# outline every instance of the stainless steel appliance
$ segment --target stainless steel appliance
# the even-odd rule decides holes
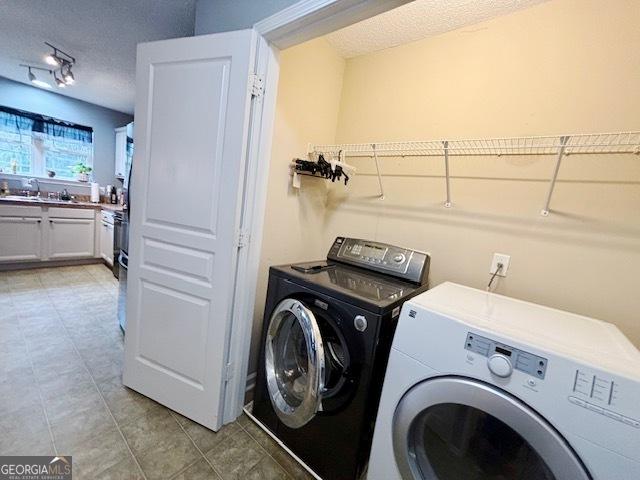
[[[129,221],[131,209],[130,194],[130,189],[132,162],[128,161],[128,171],[123,185],[124,205],[124,210],[118,227],[120,232],[118,238],[119,250],[117,260],[113,265],[117,265],[119,282],[118,309],[118,321],[123,333],[126,328],[126,309],[127,287],[128,254],[129,236]]]
[[[127,280],[128,256],[123,249],[121,250],[118,258],[117,265],[119,269],[119,284],[118,305],[117,312],[119,325],[123,332],[126,330],[126,300]]]
[[[321,478],[338,480],[359,478],[365,468],[369,454],[378,404],[391,343],[402,302],[426,290],[430,256],[424,253],[377,242],[338,237],[328,253],[327,260],[270,268],[259,368],[257,375],[253,414],[257,420]]]
[[[119,263],[119,257],[121,249],[121,242],[123,214],[122,212],[117,211],[113,213],[114,244],[113,257],[114,260],[112,269],[113,275],[117,278],[119,278],[119,272],[120,268]]]

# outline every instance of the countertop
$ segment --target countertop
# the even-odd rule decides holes
[[[101,209],[113,211],[123,211],[124,207],[118,204],[96,203],[81,201],[65,201],[43,198],[39,199],[29,200],[22,198],[16,198],[16,196],[9,196],[5,197],[0,197],[0,205],[5,204],[11,205],[32,206],[39,206],[86,209]]]

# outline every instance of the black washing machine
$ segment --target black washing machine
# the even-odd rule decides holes
[[[428,254],[377,242],[338,237],[328,253],[327,260],[275,267],[270,269],[259,365],[253,409],[255,418],[319,476],[327,480],[354,479],[360,476],[368,460],[380,394],[396,323],[403,302],[426,290],[430,258]]]

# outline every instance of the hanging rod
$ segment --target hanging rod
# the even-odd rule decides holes
[[[310,147],[309,151],[331,156],[370,157],[375,160],[380,192],[380,198],[384,198],[382,176],[378,159],[382,157],[405,157],[438,156],[444,157],[445,166],[446,196],[445,207],[451,207],[449,157],[454,156],[549,155],[557,155],[545,202],[541,215],[548,216],[552,197],[563,157],[574,154],[623,154],[627,153],[640,154],[640,131],[625,132],[578,134],[551,136],[538,136],[480,139],[415,141],[328,145],[317,145]]]

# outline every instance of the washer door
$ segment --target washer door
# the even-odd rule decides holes
[[[319,327],[313,312],[300,301],[293,299],[286,299],[279,303],[271,316],[266,338],[265,362],[267,385],[272,405],[279,419],[290,428],[300,428],[312,419],[320,407],[324,385],[325,351]]]
[[[456,377],[441,377],[425,381],[415,386],[404,395],[394,413],[393,442],[396,461],[404,479],[451,480],[505,480],[509,479],[546,480],[587,480],[591,478],[573,450],[554,428],[531,408],[502,390],[479,381]]]

